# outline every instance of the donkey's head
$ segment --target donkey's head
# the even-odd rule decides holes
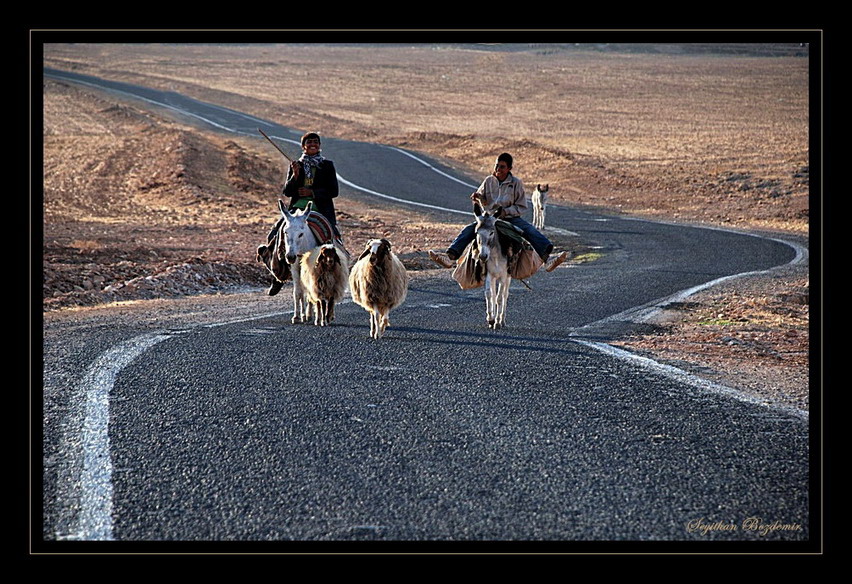
[[[492,253],[499,254],[500,252],[499,241],[496,226],[496,219],[494,214],[483,211],[479,204],[473,205],[476,219],[475,236],[476,246],[478,250],[479,259],[485,262]]]
[[[280,199],[278,205],[284,220],[279,229],[275,252],[279,260],[285,260],[290,264],[295,264],[299,256],[309,251],[316,246],[316,239],[308,224],[307,219],[312,207],[312,203],[308,203],[307,207],[303,210],[298,210],[291,214]]]

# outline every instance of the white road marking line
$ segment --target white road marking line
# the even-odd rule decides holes
[[[396,147],[388,147],[417,161],[431,170],[449,179],[474,189],[478,188],[479,185],[469,183],[448,174],[436,168],[424,160],[411,153]]]
[[[681,382],[717,393],[732,396],[743,401],[759,404],[790,413],[805,420],[809,420],[809,411],[755,398],[733,388],[710,382],[672,366],[666,365],[605,343],[576,339],[571,339],[580,344],[590,347],[620,359],[636,363],[643,367],[653,369]],[[606,323],[615,321],[640,322],[647,322],[664,309],[667,304],[682,301],[696,293],[732,279],[768,273],[782,266],[777,266],[766,270],[746,272],[726,276],[683,290],[664,298],[653,301],[644,305],[629,309],[575,329],[569,337],[582,337],[584,331]],[[796,265],[808,260],[808,250],[796,243],[774,238],[765,238],[790,246],[795,252],[795,256],[787,265]],[[696,226],[716,230],[731,231],[723,228]],[[741,234],[764,238],[760,235],[745,233]],[[643,219],[636,219],[642,221],[651,221]]]
[[[442,207],[420,202],[403,199],[375,191],[358,185],[347,180],[338,174],[338,180],[344,184],[351,187],[362,191],[385,199],[404,204],[418,206],[428,208],[439,211],[465,215],[472,215],[471,211],[464,211]]]
[[[697,293],[733,279],[750,276],[766,274],[782,266],[777,266],[764,270],[745,272],[725,276],[682,290],[664,298],[655,300],[640,306],[630,308],[620,313],[606,317],[598,321],[577,328],[572,335],[580,336],[583,330],[590,329],[605,323],[614,321],[647,322],[664,310],[666,305],[673,303],[680,302]],[[807,249],[793,242],[770,238],[765,238],[790,246],[796,253],[795,257],[785,265],[795,265],[804,262],[808,256]],[[761,235],[742,234],[757,237]]]
[[[109,435],[110,396],[117,377],[121,371],[149,349],[159,343],[187,331],[161,332],[143,334],[118,344],[101,354],[88,368],[78,384],[78,392],[83,395],[83,421],[80,441],[82,445],[82,469],[80,479],[80,510],[76,526],[71,535],[58,534],[59,539],[104,541],[113,539],[113,497],[112,466]],[[278,312],[198,326],[198,328],[210,328],[289,314]]]
[[[709,381],[675,367],[663,364],[643,356],[603,343],[576,339],[573,341],[617,358],[633,363],[644,369],[661,374],[680,383],[706,391],[730,397],[744,402],[771,408],[789,414],[807,421],[809,417],[809,412],[795,407],[774,402],[767,399],[761,399],[727,386]]]
[[[120,90],[112,88],[106,88],[90,82],[66,78],[59,75],[60,78],[77,83],[122,94],[199,119],[218,128],[235,134],[250,135],[249,133],[225,126],[198,114],[193,113],[175,106]],[[448,208],[395,197],[357,185],[338,174],[339,181],[350,187],[373,195],[400,203],[428,208],[439,211],[467,215],[472,212]],[[431,170],[443,176],[472,188],[477,188],[478,185],[471,185],[436,168],[422,159],[410,153],[395,147],[388,147],[419,162]],[[240,115],[251,120],[268,124],[267,122],[242,113],[215,106],[218,109],[229,112],[235,115]],[[299,141],[275,135],[269,136],[284,141],[297,145],[301,145]]]
[[[139,336],[124,342],[103,353],[89,368],[78,386],[85,396],[84,415],[81,440],[83,465],[80,479],[81,489],[80,511],[74,539],[91,540],[113,540],[112,519],[113,503],[112,470],[108,430],[109,422],[109,395],[120,371],[154,345],[173,336],[168,334],[154,333]]]

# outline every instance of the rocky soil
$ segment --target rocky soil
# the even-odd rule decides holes
[[[46,64],[170,88],[296,127],[415,148],[483,176],[498,149],[513,152],[527,183],[549,182],[557,201],[635,215],[761,231],[807,246],[810,190],[807,148],[807,88],[801,89],[802,59],[697,58],[687,61],[606,55],[577,55],[570,70],[552,55],[456,52],[370,52],[375,72],[359,69],[357,51],[332,48],[319,52],[291,46],[285,57],[268,53],[218,53],[219,49],[67,45],[46,50]],[[252,290],[260,294],[270,280],[253,254],[274,219],[275,201],[283,182],[283,166],[265,141],[217,135],[91,90],[47,80],[44,84],[44,181],[42,222],[43,308],[45,314],[135,300]],[[805,409],[809,408],[809,275],[807,262],[754,277],[739,279],[693,296],[650,334],[621,340],[623,346],[755,394]],[[459,227],[339,200],[339,221],[347,241],[360,242],[379,235],[389,237],[411,270],[433,269],[424,251],[445,246]],[[527,95],[486,97],[475,107],[457,102],[467,86],[483,83],[490,66],[509,65],[525,74],[523,87],[549,97],[556,120],[539,120]],[[315,70],[333,69],[334,87],[319,88],[318,96],[335,96],[339,104],[295,95],[292,105],[282,105],[269,79],[290,79],[303,74],[307,62]],[[527,109],[511,108],[518,129],[493,133],[490,111],[504,109],[511,98]],[[237,88],[248,84],[226,76],[246,69],[245,63],[266,63],[267,74],[258,76],[249,96]],[[423,83],[419,91],[402,97],[395,59],[408,59],[408,72]],[[557,85],[553,72],[588,84],[583,94]],[[399,97],[369,107],[372,92]],[[426,106],[443,101],[447,106],[439,117]],[[553,127],[569,128],[567,137],[554,135]],[[572,105],[557,107],[567,91]],[[668,97],[680,91],[681,102]]]

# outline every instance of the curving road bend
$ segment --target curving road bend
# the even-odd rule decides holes
[[[564,550],[606,542],[682,542],[688,545],[763,545],[768,541],[806,550],[819,527],[810,490],[809,420],[808,413],[762,402],[611,348],[605,341],[666,304],[721,279],[807,260],[807,252],[791,243],[727,231],[614,217],[557,206],[547,216],[556,225],[602,248],[601,261],[535,276],[531,289],[512,285],[507,329],[495,333],[485,328],[482,290],[463,291],[446,277],[415,278],[406,304],[391,315],[392,326],[380,342],[369,340],[366,312],[350,303],[340,306],[334,327],[291,326],[285,300],[269,299],[268,311],[184,314],[179,324],[151,320],[44,324],[43,545],[61,545],[69,540],[278,542],[282,546],[318,542],[442,542],[454,546],[486,542],[549,542]],[[345,196],[367,199],[378,205],[410,205],[443,221],[467,221],[467,196],[478,182],[410,152],[323,136],[324,149],[336,162]],[[45,69],[45,76],[116,92],[218,129],[257,136],[257,127],[297,153],[297,132],[241,113],[168,93]]]

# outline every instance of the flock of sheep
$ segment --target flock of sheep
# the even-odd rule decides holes
[[[308,303],[313,307],[315,325],[326,326],[334,319],[334,305],[342,300],[348,285],[354,303],[362,307],[370,314],[370,337],[380,339],[389,324],[389,313],[403,303],[407,295],[409,276],[405,267],[391,248],[391,243],[385,239],[373,239],[368,242],[364,251],[350,269],[347,254],[333,243],[324,244],[303,255],[299,271],[301,283]]]
[[[403,303],[407,295],[409,276],[405,267],[393,251],[388,239],[372,239],[350,269],[348,252],[337,242],[323,241],[311,227],[311,221],[323,220],[320,215],[311,211],[311,207],[290,213],[283,202],[279,201],[282,220],[270,244],[258,248],[257,257],[280,283],[292,275],[294,305],[293,322],[306,322],[313,314],[314,325],[327,326],[334,318],[334,305],[342,300],[348,287],[354,302],[370,314],[370,336],[375,339],[381,338],[389,323],[389,313]]]

